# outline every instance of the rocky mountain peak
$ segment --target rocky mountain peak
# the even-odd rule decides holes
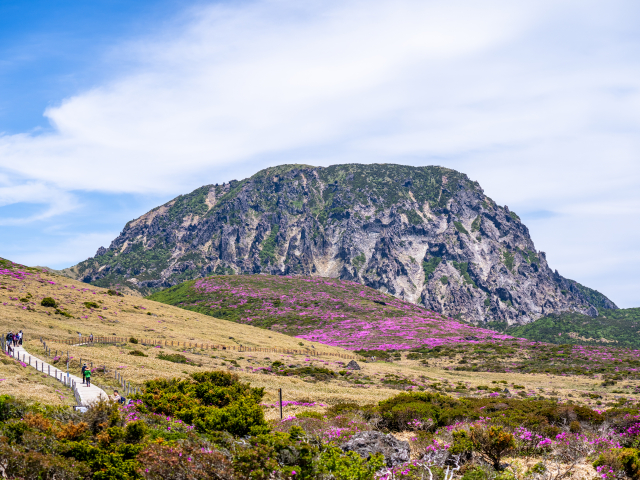
[[[527,323],[547,314],[568,311],[597,315],[598,309],[617,308],[606,296],[565,278],[550,269],[543,252],[536,251],[528,230],[516,213],[488,198],[478,183],[459,172],[438,166],[416,167],[386,164],[321,166],[287,165],[267,168],[244,180],[204,186],[154,209],[127,224],[110,246],[70,270],[81,280],[103,286],[123,284],[146,294],[191,279],[209,275],[256,274],[325,276],[355,281],[442,313],[475,323],[492,322]]]

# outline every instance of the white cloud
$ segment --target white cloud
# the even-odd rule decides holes
[[[169,192],[181,193],[201,184],[220,182],[220,172],[236,168],[232,177],[241,178],[250,166],[260,167],[285,162],[324,164],[350,162],[379,162],[445,165],[468,173],[497,201],[519,211],[547,210],[558,215],[533,221],[532,234],[539,248],[548,251],[554,267],[570,277],[596,276],[604,287],[621,284],[606,265],[618,265],[622,256],[640,271],[632,218],[637,218],[640,195],[640,67],[637,5],[630,1],[592,2],[566,0],[530,2],[488,1],[390,0],[303,2],[270,0],[198,7],[156,36],[120,44],[107,54],[110,80],[46,110],[54,131],[0,136],[0,169],[29,182],[18,185],[0,177],[5,199],[49,198],[52,215],[72,206],[73,198],[53,194],[75,190],[145,193]],[[628,288],[624,302],[640,302]],[[609,244],[616,244],[615,254],[605,253]],[[639,283],[628,268],[624,277]],[[599,259],[588,264],[581,260],[587,256]]]
[[[77,208],[77,200],[75,196],[63,190],[38,182],[34,181],[23,183],[14,183],[8,176],[4,176],[4,178],[0,177],[0,207],[9,205],[20,204],[33,204],[42,206],[39,212],[24,216],[18,216],[0,217],[0,226],[22,225],[41,220],[45,220],[71,211]]]
[[[387,116],[426,107],[440,93],[433,91],[420,100],[428,86],[414,84],[413,75],[428,73],[441,62],[459,61],[505,43],[527,28],[538,12],[511,6],[510,2],[496,1],[481,5],[471,2],[330,2],[300,7],[297,3],[271,1],[231,8],[218,6],[199,10],[189,26],[168,41],[153,39],[121,47],[122,54],[137,61],[138,66],[112,82],[65,100],[60,106],[46,110],[55,132],[46,134],[4,136],[0,141],[0,166],[31,178],[46,179],[64,188],[136,192],[165,190],[178,181],[188,182],[197,170],[254,158],[265,154],[333,143],[369,135],[365,130],[372,124],[384,122]]]

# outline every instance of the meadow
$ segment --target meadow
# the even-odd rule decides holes
[[[184,473],[189,470],[174,453],[183,452],[203,470],[215,458],[227,478],[292,478],[304,471],[307,478],[371,478],[377,468],[379,478],[422,478],[431,471],[438,480],[445,480],[448,461],[460,451],[464,458],[455,474],[467,480],[521,478],[591,478],[606,465],[605,478],[636,478],[626,469],[622,451],[634,450],[640,388],[636,351],[609,347],[546,344],[503,336],[433,314],[427,315],[383,294],[332,281],[314,283],[307,293],[296,292],[300,307],[280,296],[281,303],[266,302],[254,285],[233,293],[241,308],[232,308],[232,295],[227,296],[226,311],[240,313],[230,321],[195,311],[211,307],[194,300],[179,307],[84,284],[55,274],[3,261],[0,271],[0,327],[3,332],[24,330],[26,350],[78,373],[82,362],[92,366],[94,382],[110,393],[119,386],[116,373],[144,393],[129,410],[120,408],[110,427],[80,427],[102,413],[92,410],[87,418],[67,412],[73,396],[52,379],[46,379],[27,366],[5,356],[0,363],[0,385],[7,410],[19,415],[0,422],[7,447],[21,452],[43,435],[55,436],[56,462],[69,457],[69,441],[99,457],[109,451],[123,462],[117,466],[85,461],[81,471],[63,464],[76,474],[58,478],[100,478],[100,469],[128,469],[129,478],[205,478]],[[145,395],[155,387],[160,398],[181,382],[186,385],[217,370],[261,392],[254,397],[259,428],[252,433],[251,451],[239,450],[225,460],[217,454],[231,449],[229,442],[238,426],[215,423],[226,417],[214,413],[180,411]],[[302,329],[296,337],[276,331],[293,312],[324,317],[325,325],[345,325],[368,317],[384,322],[417,317],[432,320],[436,343],[425,343],[427,331],[408,339],[409,326],[399,331],[402,341],[387,341],[393,330],[369,336],[361,344],[353,341],[357,327],[344,331],[349,350],[331,344],[339,335],[323,337],[329,344],[313,341],[319,333]],[[412,459],[399,470],[356,459],[333,449],[362,430],[389,432],[412,445]],[[271,465],[271,477],[258,460],[267,451],[281,459],[283,449],[295,450],[304,443],[310,462],[288,458]],[[507,440],[501,459],[511,466],[504,472],[493,467],[486,453],[494,435]],[[314,351],[314,355],[204,348],[207,344]],[[117,344],[86,343],[90,335],[120,338]],[[360,370],[347,369],[348,360],[324,354],[356,355]],[[186,475],[172,477],[162,465],[169,462]],[[278,389],[284,392],[284,420],[279,420]],[[262,313],[247,298],[247,291],[261,299]],[[224,277],[228,289],[238,289],[238,278]],[[264,323],[273,309],[278,309],[272,324]],[[25,449],[24,465],[35,461]],[[325,464],[335,466],[334,472],[321,471]],[[350,477],[345,471],[358,471],[359,477]],[[56,306],[42,306],[49,297]],[[241,320],[248,313],[253,321]]]

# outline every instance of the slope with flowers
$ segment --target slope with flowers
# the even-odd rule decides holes
[[[147,298],[220,318],[270,329],[308,340],[352,350],[380,350],[428,347],[461,342],[482,342],[508,339],[512,337],[469,325],[354,282],[330,278],[259,275],[215,276],[187,282],[152,295]]]

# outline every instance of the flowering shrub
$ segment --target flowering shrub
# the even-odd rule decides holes
[[[353,350],[373,350],[406,349],[419,346],[431,347],[458,342],[469,343],[465,338],[475,337],[471,342],[512,338],[493,331],[466,325],[442,315],[353,282],[330,278],[254,275],[215,276],[187,282],[152,295],[150,299],[221,318],[262,327],[268,327],[309,340]]]

